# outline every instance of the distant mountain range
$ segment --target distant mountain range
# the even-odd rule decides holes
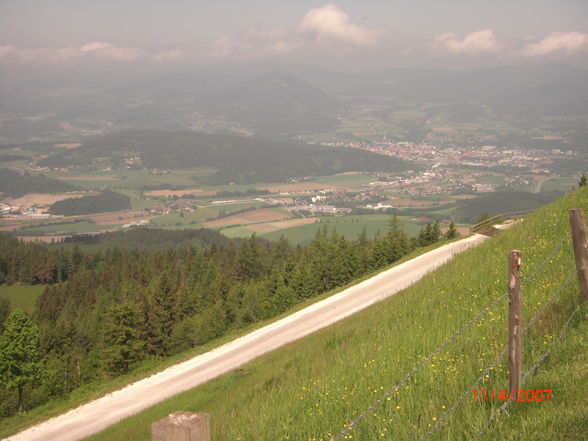
[[[197,106],[205,111],[224,115],[230,121],[241,122],[254,127],[258,133],[267,134],[295,134],[299,132],[325,130],[335,127],[337,123],[336,114],[339,103],[335,98],[291,74],[284,72],[273,72],[242,83],[217,90],[204,93],[201,99],[197,101]]]
[[[399,69],[354,73],[340,73],[312,67],[293,65],[263,72],[264,66],[250,66],[163,74],[112,86],[112,79],[104,79],[104,87],[100,87],[100,79],[78,79],[74,76],[52,80],[47,78],[0,86],[0,115],[11,116],[0,120],[0,134],[6,142],[21,142],[32,137],[48,139],[71,138],[72,131],[64,128],[63,123],[81,126],[77,138],[87,133],[143,129],[179,130],[201,125],[205,131],[226,130],[237,126],[264,136],[289,138],[301,134],[330,131],[338,126],[340,117],[352,114],[358,103],[385,113],[410,109],[425,111],[428,119],[442,113],[454,122],[475,121],[481,117],[529,119],[548,116],[579,116],[588,114],[588,71],[562,64],[540,64],[496,67],[472,71],[457,71],[422,69]]]

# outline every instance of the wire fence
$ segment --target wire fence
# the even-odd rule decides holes
[[[414,375],[427,365],[430,360],[441,352],[446,347],[482,318],[485,314],[492,310],[500,301],[506,298],[509,294],[505,293],[498,297],[486,308],[471,319],[463,326],[446,339],[434,350],[410,371],[393,387],[383,394],[379,399],[374,402],[363,412],[350,423],[346,427],[346,428],[337,435],[330,438],[333,441],[343,439],[354,427],[377,407],[382,404],[397,391]]]
[[[565,242],[571,240],[571,235],[567,234],[557,243],[549,254],[530,275],[525,277],[521,281],[521,285],[523,286],[528,283],[537,276],[540,272],[553,258],[556,254],[563,246]]]
[[[535,210],[523,210],[525,211],[507,212],[498,214],[483,220],[475,224],[470,227],[470,233],[474,233],[488,228],[492,227],[493,224],[508,220],[520,218],[533,212]]]
[[[450,344],[463,334],[500,303],[508,297],[508,293],[504,293],[492,301],[488,306],[473,317],[464,325],[443,341],[396,384],[370,405],[343,429],[337,434],[330,437],[330,441],[337,441],[345,438],[356,426],[379,406],[383,404],[405,384],[408,380],[422,369],[437,355]],[[423,441],[431,436],[444,427],[446,421],[461,405],[472,390],[477,388],[505,356],[508,350],[507,344],[497,355],[490,365],[486,367],[472,385],[462,393],[458,397],[450,407],[438,416],[433,427],[419,437],[419,441]],[[522,334],[529,330],[570,283],[576,273],[574,269],[562,284],[557,287],[540,310],[533,315],[526,326],[521,330]],[[540,274],[544,267],[549,264],[566,242],[572,237],[568,234],[559,240],[550,252],[530,275],[521,280],[521,284],[527,284]],[[493,413],[484,429],[480,432],[480,436],[487,430],[500,413],[504,411],[512,400],[507,400]],[[540,357],[533,367],[523,374],[523,379],[535,372],[547,357],[549,352]],[[567,321],[556,342],[561,341],[572,319],[579,310],[580,304]]]
[[[507,400],[491,414],[489,419],[478,435],[478,439],[482,438],[488,431],[492,425],[501,414],[505,412],[507,408],[515,400]],[[583,303],[579,303],[562,327],[558,337],[552,346],[559,344],[566,334],[572,321],[581,309]],[[528,376],[532,375],[536,372],[543,362],[547,359],[551,352],[546,350],[537,360],[533,366],[523,373],[523,385]]]

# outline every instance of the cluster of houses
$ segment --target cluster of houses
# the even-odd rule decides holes
[[[0,203],[0,217],[3,218],[23,218],[23,217],[35,219],[47,219],[51,217],[51,215],[37,208],[33,207],[25,208],[19,205],[12,205],[4,203]]]

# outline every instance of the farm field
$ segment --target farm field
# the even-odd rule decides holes
[[[237,237],[246,238],[251,236],[251,234],[255,233],[259,236],[263,236],[267,239],[267,234],[271,232],[281,232],[294,227],[311,224],[315,224],[318,220],[318,218],[302,218],[282,220],[282,221],[258,223],[244,226],[229,227],[221,230],[222,235],[233,238]]]
[[[208,228],[216,228],[225,226],[246,224],[251,223],[264,222],[280,220],[287,218],[289,215],[280,211],[268,209],[257,209],[225,217],[204,223],[203,225]]]
[[[258,235],[269,240],[278,240],[282,235],[292,243],[304,245],[309,243],[315,236],[318,229],[325,226],[331,231],[334,229],[338,233],[343,235],[348,239],[355,239],[362,233],[364,226],[369,237],[373,237],[378,231],[383,234],[387,231],[391,216],[382,214],[374,215],[359,215],[316,218],[314,222]],[[409,217],[399,216],[405,230],[410,236],[415,236],[421,228]]]
[[[99,225],[106,225],[123,224],[137,220],[149,218],[149,215],[144,211],[123,211],[115,212],[84,216]]]
[[[553,177],[542,182],[541,189],[542,192],[557,191],[561,191],[568,192],[572,188],[576,188],[578,179],[570,177],[563,177],[559,178]]]
[[[79,198],[91,195],[96,193],[85,192],[81,193],[62,193],[46,194],[30,193],[22,197],[10,200],[11,204],[22,206],[27,208],[32,206],[41,207],[48,207],[54,203],[63,200],[73,198]]]
[[[196,187],[193,176],[205,176],[215,171],[207,168],[196,169],[172,170],[162,174],[156,174],[148,170],[127,170],[83,172],[75,171],[51,171],[43,172],[46,176],[66,181],[78,187],[91,189],[101,187],[105,187],[113,189],[121,188],[134,189],[166,185],[188,187]]]
[[[184,189],[182,190],[153,190],[145,192],[145,196],[166,197],[171,197],[175,196],[180,197],[184,195],[205,196],[212,196],[217,193],[214,191],[206,191],[202,189]]]
[[[313,181],[319,184],[324,184],[353,189],[357,189],[378,179],[374,175],[369,173],[358,173],[350,172],[348,173],[343,173],[331,176],[325,176],[317,178]]]
[[[192,212],[186,212],[180,213],[176,212],[161,216],[156,216],[150,220],[157,226],[163,228],[175,228],[180,227],[184,228],[191,227],[195,227],[200,225],[209,219],[212,219],[218,216],[219,211],[211,207],[200,207]]]
[[[0,298],[5,298],[9,300],[11,304],[11,309],[19,309],[26,312],[32,313],[34,310],[35,303],[44,290],[44,285],[20,285],[16,284],[8,285],[2,284],[0,287]]]
[[[84,221],[79,222],[57,223],[47,225],[26,227],[20,231],[27,235],[43,234],[52,235],[61,235],[59,236],[67,235],[93,233],[111,231],[119,226],[119,224],[110,224],[112,225],[104,224],[100,225],[96,223]]]

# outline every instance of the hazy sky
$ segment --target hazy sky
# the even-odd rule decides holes
[[[505,64],[524,61],[558,61],[586,65],[588,61],[588,0],[365,0],[324,2],[303,0],[292,1],[270,0],[228,1],[172,0],[0,0],[0,65],[73,65],[77,63],[178,64],[203,65],[208,63],[228,61],[285,61],[310,63],[347,69],[364,69],[405,65],[437,66]]]

